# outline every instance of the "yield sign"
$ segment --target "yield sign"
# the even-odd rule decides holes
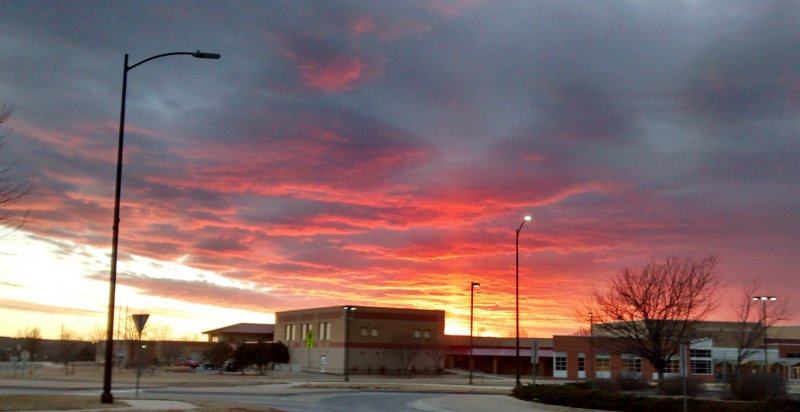
[[[138,332],[140,336],[146,323],[149,317],[149,314],[134,314],[132,315],[131,315]]]

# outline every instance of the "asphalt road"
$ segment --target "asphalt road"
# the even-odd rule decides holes
[[[300,393],[282,394],[214,392],[201,392],[167,387],[169,388],[145,389],[140,392],[142,398],[155,398],[190,402],[198,399],[236,402],[273,408],[288,412],[320,411],[325,412],[357,412],[361,411],[399,412],[420,411],[413,407],[414,403],[423,399],[442,396],[442,394],[407,392],[373,392],[345,390],[304,391]],[[95,389],[79,390],[69,390],[46,388],[0,388],[0,394],[79,394],[100,397],[100,391]],[[134,397],[134,389],[113,390],[115,397]]]

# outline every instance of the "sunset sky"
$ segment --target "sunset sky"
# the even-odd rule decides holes
[[[152,61],[129,71],[117,303],[132,312],[149,312],[152,325],[169,325],[177,338],[239,322],[274,322],[274,311],[344,304],[445,309],[447,334],[468,334],[470,281],[482,283],[475,297],[476,332],[483,335],[513,336],[515,231],[526,214],[534,217],[520,233],[521,327],[528,336],[566,335],[586,326],[575,315],[594,288],[604,289],[613,273],[672,257],[719,256],[722,287],[715,319],[732,320],[730,306],[746,281],[761,279],[764,293],[800,304],[800,41],[800,3],[793,1],[386,1],[5,1],[0,14],[0,104],[14,105],[13,115],[1,128],[0,165],[15,163],[10,178],[33,183],[28,195],[10,208],[13,219],[29,213],[22,229],[0,228],[0,336],[13,336],[24,327],[40,327],[45,337],[56,338],[62,325],[82,335],[105,326],[119,113],[124,54],[130,54],[131,64],[163,52],[204,50],[223,54],[219,61],[175,56]],[[783,324],[800,324],[798,313]]]

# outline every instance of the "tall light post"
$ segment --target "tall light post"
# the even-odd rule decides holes
[[[163,57],[177,55],[189,55],[196,58],[207,59],[220,59],[220,54],[202,52],[198,50],[194,52],[174,52],[161,54],[150,57],[130,66],[128,64],[129,55],[125,53],[124,62],[123,77],[118,145],[113,223],[112,228],[112,247],[110,271],[109,295],[105,358],[103,386],[103,391],[101,395],[101,403],[113,404],[113,396],[111,392],[111,365],[113,357],[113,343],[114,313],[119,231],[121,185],[123,154],[124,132],[126,100],[127,80],[128,72],[134,68],[149,61]]]
[[[349,349],[350,327],[350,321],[352,318],[352,312],[358,308],[354,306],[344,306],[345,335],[344,338],[344,381],[349,383]]]
[[[480,283],[471,282],[471,288],[470,292],[471,297],[470,310],[470,346],[469,369],[469,384],[472,385],[473,383],[473,353],[474,349],[473,338],[473,324],[474,302],[474,291],[476,287],[480,287]]]
[[[515,272],[516,276],[516,324],[516,386],[521,386],[520,375],[520,350],[519,327],[519,236],[523,226],[527,221],[531,221],[531,216],[525,216],[518,228],[516,230],[516,268]]]
[[[590,355],[588,365],[591,365],[588,369],[589,375],[589,379],[593,379],[594,360],[593,337],[593,312],[589,312],[590,328]]]
[[[778,297],[772,296],[756,296],[752,298],[755,301],[761,300],[763,304],[762,321],[762,325],[764,329],[763,341],[764,351],[764,371],[767,372],[768,371],[767,342],[767,322],[766,305],[767,301],[776,301]]]

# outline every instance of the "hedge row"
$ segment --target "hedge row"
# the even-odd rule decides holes
[[[647,397],[624,393],[611,393],[594,389],[583,383],[576,384],[552,385],[526,385],[515,388],[512,393],[518,399],[546,404],[591,409],[626,412],[635,412],[647,410],[657,410],[661,412],[683,412],[683,399],[679,397]],[[773,399],[768,401],[752,402],[703,400],[690,398],[688,402],[689,409],[693,412],[795,412],[800,411],[800,401],[788,399]]]

